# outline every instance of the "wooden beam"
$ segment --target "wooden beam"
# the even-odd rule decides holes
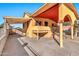
[[[74,34],[74,30],[73,26],[75,25],[71,24],[71,39],[73,39]]]
[[[37,40],[39,40],[39,27],[38,25],[37,34]]]
[[[21,20],[17,19],[13,20],[9,19],[7,19],[8,23],[11,24],[20,23],[24,23],[28,21],[30,20],[24,19]]]
[[[27,23],[25,23],[27,22],[23,23],[23,32],[25,33],[27,29]]]
[[[63,23],[60,23],[60,47],[63,47]]]
[[[21,18],[13,17],[3,17],[4,19],[5,20],[10,24],[22,23],[24,23],[30,20],[30,19],[25,18]]]
[[[4,20],[4,32],[6,32],[7,28],[6,24],[6,20]]]

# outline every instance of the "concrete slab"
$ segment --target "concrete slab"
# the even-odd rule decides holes
[[[17,38],[21,36],[14,34],[16,35],[10,35],[8,39],[7,40],[6,44],[3,51],[2,56],[28,56],[27,52],[26,52],[22,46],[17,39]]]
[[[40,38],[39,40],[33,39],[31,39],[27,37],[22,37],[19,39],[23,40],[23,41],[28,43],[28,45],[32,47],[35,51],[39,53],[39,55],[44,56],[79,56],[79,43],[73,42],[72,41],[74,40],[68,39],[64,39],[64,47],[62,48],[60,48],[58,44],[57,44],[53,38],[49,39]],[[58,41],[59,41],[59,40],[58,39]]]

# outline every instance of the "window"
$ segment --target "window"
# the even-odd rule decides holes
[[[40,26],[41,25],[41,21],[36,21],[36,26]]]
[[[45,22],[45,26],[48,26],[48,22]]]

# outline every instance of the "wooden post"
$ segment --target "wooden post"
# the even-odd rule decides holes
[[[75,30],[75,37],[77,37],[77,27]]]
[[[39,32],[38,26],[37,29],[37,40],[39,40],[39,35],[38,30]]]
[[[6,18],[4,21],[4,32],[6,32],[7,28],[6,22]]]
[[[72,40],[74,35],[74,31],[73,26],[75,25],[71,24],[71,38]]]
[[[10,26],[7,22],[6,25],[7,29],[11,28],[10,27]]]
[[[61,21],[60,26],[60,47],[63,47],[63,23]]]
[[[77,37],[77,35],[78,23],[76,19],[74,22],[74,26],[75,30],[74,28],[75,32],[75,37]]]

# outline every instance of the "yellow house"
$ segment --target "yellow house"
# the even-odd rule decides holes
[[[43,4],[45,5],[41,7],[31,15],[30,15],[26,13],[24,14],[23,18],[11,17],[4,17],[6,23],[7,21],[8,24],[19,23],[23,23],[23,31],[21,32],[25,33],[25,35],[31,38],[33,38],[37,37],[38,40],[40,36],[48,38],[52,37],[53,33],[52,30],[53,32],[52,28],[55,26],[59,26],[60,38],[60,47],[63,47],[63,23],[66,22],[70,22],[71,26],[71,37],[73,40],[73,30],[74,22],[77,20],[78,16],[78,15],[75,8],[74,7],[72,3],[45,3],[47,4]]]

